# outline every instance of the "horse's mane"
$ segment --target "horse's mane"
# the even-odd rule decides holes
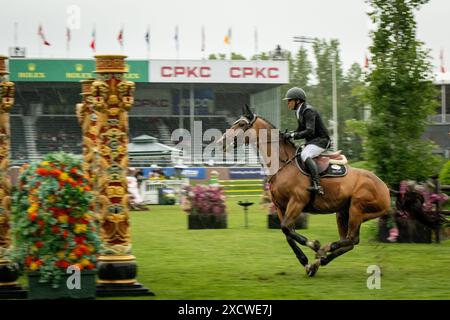
[[[282,141],[286,143],[286,144],[291,146],[295,149],[297,148],[295,144],[290,140],[287,140],[283,139],[281,131],[279,131],[279,135],[280,141]],[[263,117],[259,115],[258,114],[258,118],[259,118],[267,123],[275,129],[277,129],[275,125],[273,125],[270,121]]]

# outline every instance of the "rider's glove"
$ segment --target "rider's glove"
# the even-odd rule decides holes
[[[295,133],[293,132],[285,132],[284,134],[283,132],[283,137],[285,140],[292,139],[294,137]]]

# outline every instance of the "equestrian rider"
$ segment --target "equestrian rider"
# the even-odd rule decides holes
[[[288,109],[296,111],[296,116],[298,123],[298,128],[292,132],[287,132],[282,135],[286,139],[305,139],[305,146],[301,153],[301,158],[309,170],[312,179],[312,184],[307,190],[323,195],[324,193],[320,181],[317,165],[313,159],[329,148],[331,142],[328,131],[323,122],[317,110],[316,110],[306,102],[306,95],[303,89],[297,87],[293,87],[287,91],[286,96],[283,100],[287,100]]]

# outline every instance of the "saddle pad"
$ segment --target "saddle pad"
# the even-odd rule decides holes
[[[327,169],[318,175],[322,178],[325,177],[341,177],[347,175],[348,170],[346,165],[338,164],[334,164],[330,163]],[[300,155],[298,155],[295,159],[295,161],[296,165],[303,175],[309,176],[311,175],[302,167]]]

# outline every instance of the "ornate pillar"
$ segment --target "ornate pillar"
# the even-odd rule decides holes
[[[92,106],[91,86],[95,79],[81,80],[82,90],[82,102],[76,105],[76,114],[82,130],[82,140],[83,168],[84,174],[89,177],[90,187],[95,191],[96,179],[96,170],[95,170],[98,151],[97,144],[98,129],[97,124],[97,115]]]
[[[95,55],[97,79],[91,83],[92,106],[97,113],[97,128],[98,132],[97,141],[99,152],[97,172],[97,180],[100,223],[100,230],[103,246],[103,251],[98,260],[98,295],[154,295],[136,281],[137,269],[135,258],[131,253],[131,246],[129,222],[129,202],[127,186],[128,154],[128,113],[134,101],[133,95],[135,88],[135,83],[124,79],[126,55]]]
[[[22,298],[26,297],[26,292],[18,285],[16,281],[18,277],[18,265],[7,258],[7,253],[11,248],[12,243],[10,231],[11,211],[11,186],[8,175],[10,140],[10,132],[9,113],[14,103],[14,83],[8,81],[8,73],[6,63],[7,57],[0,55],[0,298]]]

